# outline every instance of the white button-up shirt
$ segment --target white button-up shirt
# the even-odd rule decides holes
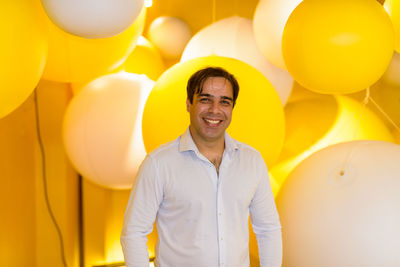
[[[141,165],[132,190],[125,216],[121,240],[126,266],[131,267],[148,267],[147,236],[152,230],[155,219],[159,235],[156,250],[156,267],[249,267],[249,231],[248,220],[250,212],[252,225],[257,238],[261,267],[281,266],[282,258],[282,249],[281,228],[265,164],[260,154],[248,145],[235,141],[225,133],[225,148],[218,173],[212,163],[200,153],[192,139],[189,129],[176,140],[165,145],[149,154]]]

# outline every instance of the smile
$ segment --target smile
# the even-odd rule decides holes
[[[223,121],[221,120],[215,120],[203,118],[204,121],[211,125],[216,125],[220,123],[221,122]]]

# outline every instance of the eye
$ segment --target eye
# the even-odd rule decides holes
[[[231,101],[227,100],[223,100],[222,99],[221,104],[225,106],[230,106],[231,105]]]
[[[209,103],[211,101],[210,98],[202,97],[204,98],[200,98],[199,102],[202,103]]]

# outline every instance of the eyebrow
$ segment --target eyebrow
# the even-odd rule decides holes
[[[204,93],[202,93],[197,96],[202,97],[209,97],[213,98],[214,96],[210,94]],[[221,96],[220,99],[231,100],[229,101],[233,102],[233,98],[226,96]]]

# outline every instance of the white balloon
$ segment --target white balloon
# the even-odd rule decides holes
[[[277,67],[267,61],[258,48],[256,44],[253,32],[252,23],[250,19],[236,16],[220,20],[206,27],[193,36],[187,45],[183,53],[181,60],[183,62],[194,58],[212,55],[216,55],[238,59],[252,66],[264,74],[274,87],[280,97],[282,103],[284,106],[290,95],[293,83],[293,79],[288,72]]]
[[[105,38],[117,35],[125,30],[135,21],[144,5],[144,0],[41,0],[44,8],[47,14],[54,24],[63,30],[71,34],[86,38]]]
[[[256,42],[263,55],[273,64],[285,70],[286,68],[283,58],[281,46],[282,46],[282,38],[284,27],[291,13],[303,0],[261,0],[255,9],[253,28]]]
[[[187,43],[191,37],[191,32],[189,27],[187,23],[182,20],[175,17],[167,16],[163,16],[155,19],[151,24],[148,31],[148,37],[151,42],[159,49],[163,57],[167,59],[176,59],[180,57]]]
[[[400,146],[395,144],[382,141],[354,141],[330,146],[312,155],[300,164],[288,178],[276,200],[283,230],[284,260],[284,266],[308,267],[313,266],[342,266],[363,267],[400,266],[400,163]]]
[[[147,76],[128,73],[119,73],[103,76],[89,83],[73,98],[68,107],[64,118],[63,133],[65,149],[73,165],[83,176],[93,182],[102,186],[118,189],[126,189],[131,187],[138,168],[146,154],[142,136],[142,116],[145,102],[154,84]]]

